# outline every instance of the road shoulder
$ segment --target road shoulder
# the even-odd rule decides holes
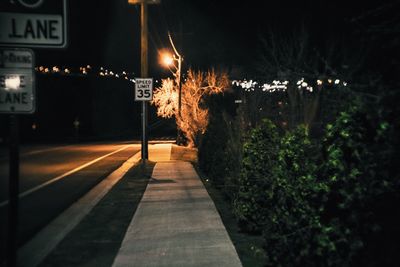
[[[18,256],[19,266],[36,266],[73,230],[91,211],[113,187],[139,160],[139,153],[132,157],[119,168],[113,172],[105,179],[71,206],[59,216],[55,219],[37,234],[18,251],[19,257]]]

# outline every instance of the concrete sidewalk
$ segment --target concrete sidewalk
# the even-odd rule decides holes
[[[114,261],[113,266],[201,266],[216,266],[220,267],[227,266],[232,267],[241,266],[241,262],[216,209],[214,204],[197,174],[191,164],[187,162],[170,160],[171,144],[149,146],[149,160],[157,162],[150,181],[136,212],[128,228],[120,249]]]

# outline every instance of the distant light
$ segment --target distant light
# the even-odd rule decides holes
[[[21,82],[20,77],[18,76],[8,76],[10,77],[6,77],[5,82],[5,88],[11,90],[18,90],[20,88]]]
[[[301,85],[304,81],[304,78],[301,78],[301,80],[297,81],[297,85]]]
[[[74,128],[78,129],[80,125],[80,122],[78,118],[75,118],[75,119],[73,123]]]
[[[318,79],[317,81],[317,85],[322,85],[323,82],[321,82],[323,81]]]
[[[332,83],[332,79],[328,79],[328,83]]]
[[[339,78],[338,80],[337,78],[334,83],[337,84],[341,83],[340,82]]]

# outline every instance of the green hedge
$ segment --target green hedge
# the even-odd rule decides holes
[[[399,154],[400,148],[399,133],[400,126],[399,119],[385,110],[385,106],[376,103],[364,104],[360,101],[356,101],[340,114],[333,123],[327,125],[322,140],[311,141],[306,127],[302,126],[282,134],[270,120],[264,120],[255,128],[249,131],[243,141],[242,162],[240,166],[240,175],[232,175],[232,171],[238,169],[227,164],[237,155],[230,148],[229,140],[225,142],[221,153],[223,160],[213,158],[207,159],[213,164],[220,164],[218,173],[225,185],[234,183],[236,190],[228,191],[233,202],[233,210],[242,229],[254,233],[262,233],[265,241],[265,250],[268,260],[266,266],[399,266],[400,215],[399,210],[400,201]],[[219,139],[227,136],[226,131],[214,131],[219,133]],[[214,153],[215,145],[209,143],[209,153]],[[216,123],[215,127],[227,127],[227,124]],[[391,98],[387,98],[381,103],[387,103]],[[228,177],[234,177],[231,182]]]
[[[223,116],[217,113],[210,116],[209,124],[200,144],[198,152],[198,158],[199,166],[203,172],[204,172],[214,185],[221,188],[224,184],[225,170],[225,150],[227,141],[226,134],[226,127],[222,117]]]
[[[209,182],[223,191],[228,198],[235,194],[237,176],[240,171],[241,155],[241,129],[234,118],[235,111],[234,102],[235,97],[228,93],[223,95],[214,95],[207,98],[207,104],[210,110],[209,119],[209,123],[200,143],[198,151],[198,160],[199,166],[202,171],[207,177]]]
[[[318,180],[316,175],[317,171],[316,161],[319,155],[318,151],[311,141],[308,134],[308,129],[304,126],[299,126],[292,131],[285,134],[280,140],[279,159],[277,163],[279,167],[280,171],[275,180],[271,181],[272,187],[264,193],[275,196],[272,200],[271,207],[267,210],[266,219],[263,230],[263,234],[265,241],[265,248],[268,256],[269,266],[319,266],[311,262],[320,262],[321,254],[329,252],[332,249],[324,233],[327,229],[321,224],[321,220],[319,214],[320,207],[318,199],[320,195],[327,191],[327,187],[325,183]]]
[[[345,263],[358,266],[395,266],[399,258],[393,250],[394,246],[399,248],[395,236],[399,237],[400,222],[397,218],[399,199],[399,181],[395,177],[386,175],[387,160],[389,160],[391,152],[389,139],[390,127],[388,123],[377,115],[371,107],[377,110],[378,106],[365,106],[358,104],[354,104],[346,112],[342,112],[333,125],[328,125],[323,145],[324,158],[325,162],[321,169],[321,175],[329,185],[329,192],[322,197],[324,210],[321,214],[325,224],[334,225],[330,235],[336,237],[333,241],[337,252],[337,256]]]
[[[242,168],[238,183],[239,190],[234,200],[233,209],[241,224],[241,227],[252,232],[257,232],[261,231],[266,221],[266,213],[275,205],[274,200],[274,196],[271,191],[271,187],[278,177],[280,170],[278,163],[279,143],[279,137],[277,127],[269,120],[263,120],[260,126],[251,131],[245,141],[243,148],[243,155]]]
[[[251,131],[244,145],[243,163],[239,183],[239,191],[235,199],[233,208],[243,229],[253,232],[262,232],[265,240],[265,250],[268,257],[267,266],[377,266],[381,264],[394,267],[398,259],[394,248],[400,247],[391,235],[399,237],[399,221],[396,212],[399,202],[399,180],[389,176],[384,168],[390,159],[388,153],[395,153],[389,146],[394,142],[389,138],[394,135],[389,124],[359,104],[354,104],[340,114],[334,123],[327,126],[322,146],[316,146],[311,141],[306,127],[300,126],[282,136],[278,134],[277,128],[267,119],[258,127]]]

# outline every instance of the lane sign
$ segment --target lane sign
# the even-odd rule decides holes
[[[0,15],[0,46],[17,47],[59,48],[65,48],[67,45],[67,4],[66,0],[20,0],[16,1],[1,1],[0,6],[1,10]]]
[[[34,55],[32,50],[26,49],[9,49],[5,50],[0,50],[0,113],[15,114],[30,114],[35,112],[36,97],[35,96],[35,75],[33,67],[34,65]]]
[[[135,84],[135,101],[151,101],[153,97],[153,78],[135,78],[136,83]]]

